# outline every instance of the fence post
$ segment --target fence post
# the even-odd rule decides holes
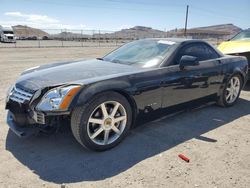
[[[63,39],[64,33],[63,35],[63,30],[61,28],[61,46],[63,47],[64,46],[63,43]]]
[[[38,38],[38,48],[40,48],[40,40],[42,39]]]
[[[100,39],[101,41],[100,36],[100,29],[99,32],[99,48],[100,46]]]
[[[92,31],[92,35],[91,42],[94,43],[96,43],[95,34],[95,30]],[[94,44],[92,45],[96,46]]]
[[[81,45],[83,48],[83,30],[81,30]]]
[[[115,46],[117,46],[117,36],[115,31]]]

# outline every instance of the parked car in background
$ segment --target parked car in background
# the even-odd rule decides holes
[[[140,114],[146,114],[150,116],[153,111],[206,98],[217,103],[222,106],[227,107],[235,104],[246,81],[248,66],[246,57],[228,56],[224,55],[202,40],[172,39],[143,39],[126,44],[101,58],[89,60],[58,63],[32,68],[23,72],[16,82],[7,93],[6,107],[8,111],[7,122],[11,130],[20,137],[29,135],[36,130],[44,132],[56,129],[64,119],[70,119],[71,129],[76,140],[82,145],[90,149],[101,151],[112,148],[122,141]]]
[[[0,26],[0,42],[10,43],[14,43],[16,42],[16,38],[12,28],[10,27],[4,27]]]
[[[38,40],[38,37],[36,36],[30,36],[25,39],[27,40]]]
[[[222,53],[231,55],[244,56],[248,59],[249,67],[250,65],[250,29],[242,31],[241,32],[237,34],[231,39],[227,41],[221,43],[218,47],[218,48]],[[250,72],[249,74],[249,79],[250,77]]]

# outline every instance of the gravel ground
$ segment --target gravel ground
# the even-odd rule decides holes
[[[112,50],[112,48],[85,47],[87,48],[40,48],[0,49],[0,107],[1,111],[0,116],[0,187],[110,187],[214,187],[249,187],[250,181],[250,85],[249,82],[242,93],[238,102],[233,108],[221,108],[214,105],[209,105],[193,110],[187,110],[181,113],[166,116],[139,126],[131,131],[127,138],[118,147],[106,152],[98,153],[85,150],[74,139],[67,125],[58,133],[48,137],[44,136],[32,137],[28,139],[20,139],[10,132],[5,121],[7,113],[4,109],[6,92],[11,83],[13,83],[20,73],[27,68],[56,61],[98,57]],[[190,164],[177,157],[181,152],[190,158]]]

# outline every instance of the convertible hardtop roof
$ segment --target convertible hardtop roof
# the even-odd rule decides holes
[[[194,39],[180,38],[145,38],[147,39],[142,39],[140,40],[145,40],[160,41],[173,42],[179,44],[177,45],[181,45],[185,43],[186,44],[197,42],[200,42],[205,43],[212,47],[221,57],[224,56],[219,50],[212,45],[207,42],[203,40],[198,39]]]

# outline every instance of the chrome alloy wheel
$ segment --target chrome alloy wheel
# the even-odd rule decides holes
[[[120,137],[126,126],[127,120],[127,114],[125,109],[119,102],[113,101],[106,101],[96,107],[89,117],[87,125],[87,130],[89,138],[95,143],[99,145],[107,145],[112,143]]]
[[[230,80],[227,86],[226,91],[226,98],[225,98],[228,104],[229,103],[233,103],[237,98],[240,91],[241,84],[239,78],[237,76],[233,76]]]

